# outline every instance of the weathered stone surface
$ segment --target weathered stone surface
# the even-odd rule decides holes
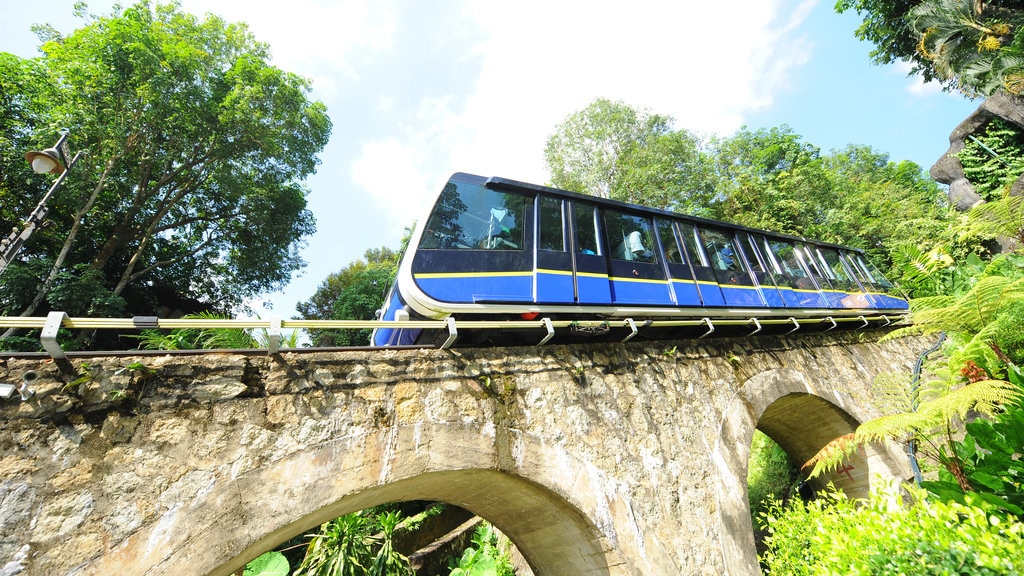
[[[907,370],[929,342],[916,338],[880,343],[877,332],[691,341],[518,348],[287,353],[272,357],[230,354],[87,359],[93,379],[69,390],[51,365],[35,360],[8,358],[0,377],[17,381],[27,369],[40,372],[35,398],[0,403],[0,574],[230,574],[263,551],[332,517],[388,501],[418,499],[447,501],[489,519],[514,541],[538,575],[757,574],[746,497],[746,465],[753,429],[766,430],[799,462],[830,438],[877,414],[869,387],[875,374]],[[848,473],[831,478],[849,492],[864,493],[874,474],[903,475],[897,454],[867,453]]]

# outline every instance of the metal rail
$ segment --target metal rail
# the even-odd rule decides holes
[[[707,317],[687,319],[647,319],[638,321],[632,318],[597,320],[554,320],[547,318],[532,320],[458,320],[451,318],[440,320],[310,320],[306,319],[286,320],[276,317],[267,319],[251,318],[227,319],[166,319],[153,317],[111,318],[70,317],[60,310],[43,317],[20,317],[0,316],[0,328],[40,329],[42,346],[53,359],[66,358],[56,339],[58,329],[110,329],[133,330],[156,329],[264,329],[268,335],[268,353],[273,354],[280,350],[280,331],[288,329],[366,329],[389,328],[432,329],[448,331],[448,337],[440,347],[447,348],[456,340],[459,330],[490,329],[534,329],[545,335],[537,344],[544,344],[553,337],[556,330],[602,330],[614,328],[625,328],[630,332],[622,341],[627,341],[637,335],[639,329],[651,327],[702,327],[705,331],[699,338],[704,338],[720,327],[750,327],[749,336],[761,332],[765,326],[776,325],[795,326],[788,332],[793,332],[806,325],[831,324],[826,330],[831,330],[839,323],[860,322],[859,328],[868,327],[872,321],[884,322],[883,327],[903,319],[903,315],[892,317],[886,315],[807,318],[784,317],[719,319]]]

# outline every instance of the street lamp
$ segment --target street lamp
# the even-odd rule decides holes
[[[48,210],[46,203],[55,192],[59,189],[70,170],[82,154],[81,149],[69,160],[70,153],[68,148],[67,141],[69,130],[63,128],[59,139],[53,147],[40,151],[30,151],[25,156],[26,161],[32,166],[33,171],[40,174],[49,173],[58,174],[58,177],[26,220],[24,228],[20,231],[15,227],[8,237],[0,240],[0,275],[3,272],[35,230],[42,225]]]

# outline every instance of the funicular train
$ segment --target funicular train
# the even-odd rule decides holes
[[[382,320],[439,319],[632,319],[656,326],[658,320],[684,319],[765,321],[784,319],[800,327],[800,322],[850,320],[902,315],[909,307],[905,300],[893,294],[892,286],[857,249],[738,226],[501,178],[455,173],[447,182],[427,218],[418,226],[401,261],[395,282],[378,317]],[[431,343],[439,336],[435,330],[377,327],[372,336],[373,346],[393,346]],[[471,343],[503,342],[504,331],[475,332]]]

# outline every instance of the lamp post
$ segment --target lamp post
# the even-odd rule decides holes
[[[69,130],[63,129],[59,138],[53,147],[40,151],[30,151],[25,155],[25,159],[36,173],[48,173],[58,174],[57,178],[26,220],[22,231],[14,228],[8,237],[0,240],[0,275],[4,272],[9,263],[13,260],[24,244],[39,226],[41,227],[48,211],[46,204],[51,197],[62,185],[68,173],[82,154],[81,150],[68,160],[70,154],[67,143]]]

